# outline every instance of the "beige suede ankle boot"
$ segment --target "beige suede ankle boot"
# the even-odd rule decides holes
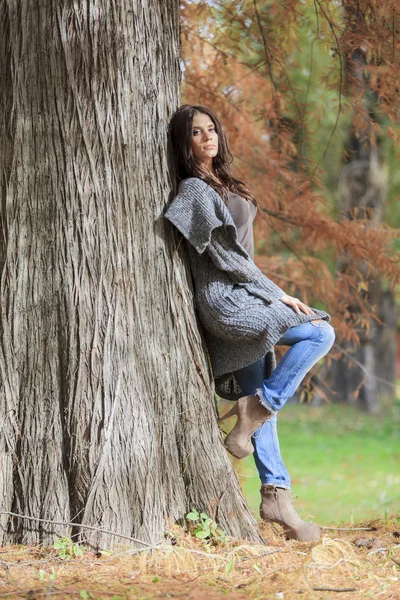
[[[320,527],[314,523],[308,523],[302,520],[293,506],[291,499],[291,493],[289,489],[280,488],[273,485],[263,484],[261,488],[261,493],[262,499],[260,507],[260,515],[262,519],[268,522],[275,522],[283,527],[287,539],[293,539],[305,542],[317,542],[320,538]]]
[[[238,418],[234,427],[225,439],[224,443],[227,450],[236,458],[241,459],[253,453],[254,449],[251,442],[251,435],[267,420],[272,416],[272,413],[261,404],[258,396],[254,395],[249,395],[239,399],[231,410],[218,420],[221,422],[229,417],[236,414]]]

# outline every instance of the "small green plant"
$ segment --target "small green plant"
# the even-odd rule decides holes
[[[83,549],[79,545],[74,543],[70,537],[62,537],[54,543],[54,549],[58,550],[58,554],[60,558],[64,560],[74,558],[81,558],[84,554]]]
[[[216,542],[228,542],[230,538],[226,535],[224,531],[218,527],[217,523],[210,518],[206,513],[200,513],[193,509],[186,515],[186,519],[194,524],[193,534],[196,538]]]
[[[53,570],[48,579],[46,578],[47,572],[42,569],[40,569],[39,572],[39,578],[41,582],[52,581],[54,581],[57,576],[57,572],[56,572]]]
[[[385,507],[384,512],[384,519],[387,525],[390,521],[389,516],[389,511],[387,507]]]
[[[80,597],[84,600],[89,600],[93,598],[94,597],[92,593],[85,590],[81,590],[79,593]]]
[[[226,565],[225,568],[225,575],[228,576],[231,572],[233,570],[234,564],[234,557],[232,557]]]

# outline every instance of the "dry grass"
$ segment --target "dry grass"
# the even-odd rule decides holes
[[[374,531],[345,531],[325,530],[320,543],[313,545],[284,540],[277,528],[264,524],[260,525],[264,539],[269,542],[266,546],[236,542],[211,547],[195,539],[178,527],[171,527],[170,538],[164,546],[150,554],[146,552],[135,553],[132,549],[124,547],[116,548],[110,556],[98,556],[86,552],[82,558],[62,560],[54,548],[10,547],[0,549],[0,598],[20,599],[68,598],[128,600],[133,599],[185,598],[192,600],[219,600],[228,595],[237,600],[274,598],[290,599],[337,598],[341,600],[363,598],[400,599],[400,525],[397,519],[373,522]],[[51,582],[50,575],[56,573]]]

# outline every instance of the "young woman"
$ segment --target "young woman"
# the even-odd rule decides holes
[[[243,183],[232,175],[229,166],[232,159],[222,127],[212,111],[202,106],[183,105],[173,115],[169,128],[169,142],[175,187],[172,200],[165,214],[185,238],[194,285],[196,308],[203,327],[218,396],[238,402],[220,421],[233,414],[237,415],[236,425],[225,440],[225,447],[233,455],[240,459],[253,452],[262,484],[260,514],[264,520],[281,524],[287,537],[303,541],[318,541],[320,534],[319,526],[301,519],[291,503],[290,477],[281,457],[277,431],[277,413],[292,396],[311,367],[331,349],[335,338],[328,313],[308,306],[297,298],[289,296],[258,269],[254,262],[253,222],[258,203]],[[274,349],[275,344],[291,346],[277,366]]]

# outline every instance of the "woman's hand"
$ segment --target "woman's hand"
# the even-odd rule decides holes
[[[297,314],[300,314],[300,310],[301,311],[308,315],[312,315],[317,314],[312,311],[312,309],[302,302],[297,298],[292,297],[286,294],[284,294],[279,300],[286,304],[290,306],[295,310]]]

